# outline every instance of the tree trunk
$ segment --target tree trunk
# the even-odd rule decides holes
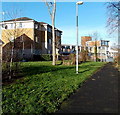
[[[51,20],[52,18],[52,38],[53,36],[52,41],[52,53],[53,57],[52,62],[53,60],[52,65],[53,65],[57,64],[55,62],[55,56],[56,52],[55,45],[55,19],[56,5],[56,0],[54,0],[54,6],[52,16]]]

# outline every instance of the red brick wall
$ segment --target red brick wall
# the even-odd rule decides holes
[[[86,45],[87,40],[88,41],[91,41],[92,38],[89,36],[82,36],[81,39],[81,44],[84,48]]]

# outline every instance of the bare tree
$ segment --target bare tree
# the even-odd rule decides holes
[[[107,5],[108,17],[107,21],[108,33],[111,34],[115,32],[120,32],[120,30],[118,28],[120,24],[120,16],[119,18],[120,10],[120,2],[110,2],[106,3]]]
[[[92,35],[92,36],[94,39],[94,49],[95,59],[96,63],[98,59],[97,51],[98,53],[97,49],[98,45],[98,36],[99,38],[98,32],[94,32]]]
[[[119,17],[120,13],[120,1],[118,2],[108,2],[107,5],[108,17],[107,24],[108,32],[109,34],[118,33],[118,38],[119,40],[120,38],[120,34],[119,36],[120,30],[120,15]],[[118,46],[117,47],[119,48],[115,48],[115,47],[112,49],[116,49],[118,52],[118,58],[117,62],[119,65],[120,61],[120,55],[119,57],[120,51],[120,47],[119,49],[120,42],[119,44],[120,41],[118,40]]]
[[[52,65],[55,65],[56,64],[55,61],[56,50],[55,47],[55,21],[56,7],[56,0],[55,0],[52,2],[48,2],[45,0],[44,0],[46,4],[46,5],[48,8],[49,13],[51,18],[52,24],[52,50],[53,60]]]
[[[22,36],[25,31],[25,29],[23,28],[18,28],[17,25],[18,27],[17,19],[19,16],[20,11],[19,10],[15,10],[14,8],[13,12],[7,12],[7,13],[6,17],[12,20],[12,22],[13,22],[11,26],[12,26],[12,29],[10,30],[8,29],[7,22],[5,21],[3,21],[2,25],[4,28],[4,30],[2,32],[2,38],[6,39],[8,42],[8,44],[7,42],[8,46],[6,45],[5,49],[3,46],[3,51],[4,63],[6,63],[6,66],[9,72],[8,71],[9,79],[11,79],[14,73],[12,70],[13,65],[14,65],[17,72],[18,67],[19,69],[20,64],[21,63],[17,62],[19,60],[18,53],[19,51],[16,49],[15,48],[16,42],[15,42],[18,37]],[[23,43],[24,45],[24,41],[22,41]],[[15,60],[17,61],[15,62],[14,62]]]
[[[115,44],[114,43],[111,47],[112,50],[117,51],[117,55],[115,60],[116,60],[118,66],[120,66],[120,45]]]

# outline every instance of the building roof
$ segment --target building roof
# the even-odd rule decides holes
[[[36,21],[33,19],[26,17],[22,17],[18,18],[9,20],[5,20],[4,22],[17,21],[21,21],[34,20],[36,22],[38,21]],[[37,22],[40,23],[41,25],[46,24],[51,27],[52,27],[50,24],[43,22]],[[56,28],[55,29],[57,30],[61,32],[62,32],[62,31]]]
[[[49,24],[44,22],[40,22],[41,24],[45,24],[49,25]]]
[[[4,22],[15,21],[24,21],[29,20],[33,20],[33,19],[26,17],[22,17],[14,19],[4,21]]]
[[[44,22],[38,22],[42,25],[45,24],[51,27],[51,28],[53,27],[49,24]],[[56,28],[54,28],[60,32],[62,32],[62,31]]]

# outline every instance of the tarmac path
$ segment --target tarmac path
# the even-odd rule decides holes
[[[118,77],[120,77],[118,70],[114,67],[112,63],[108,63],[99,71],[94,74],[91,78],[84,83],[82,87],[77,90],[74,94],[69,97],[69,99],[62,103],[60,110],[55,113],[55,114],[58,113],[118,113],[118,81]]]

